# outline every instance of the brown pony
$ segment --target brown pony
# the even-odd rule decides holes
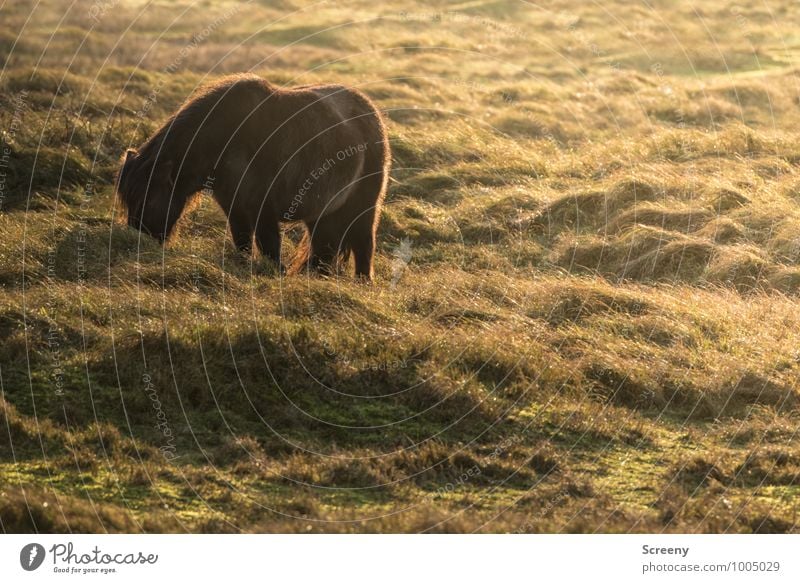
[[[385,126],[375,106],[360,92],[337,85],[304,86],[292,89],[281,89],[252,74],[225,78],[198,91],[137,150],[127,150],[117,178],[117,195],[127,214],[128,224],[162,241],[168,240],[188,203],[202,190],[209,190],[226,214],[233,241],[240,251],[250,252],[254,238],[261,253],[281,265],[281,223],[302,222],[307,229],[291,267],[296,272],[308,267],[328,272],[354,254],[356,276],[372,278],[376,231],[389,173],[390,153]]]

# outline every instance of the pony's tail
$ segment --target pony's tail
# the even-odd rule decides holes
[[[331,245],[338,245],[336,253],[334,253],[330,264],[313,265],[313,268],[329,275],[333,275],[339,273],[343,267],[349,260],[351,254],[352,246],[349,239],[334,241],[338,236],[338,232],[334,232],[336,236],[333,237]],[[310,232],[306,230],[297,246],[296,252],[286,272],[291,275],[297,275],[307,270],[310,266],[312,251],[312,242]],[[318,237],[320,227],[318,225]]]
[[[305,230],[301,239],[297,246],[295,254],[287,270],[288,274],[296,275],[301,273],[307,269],[309,260],[311,255],[311,241],[310,236],[307,230]]]

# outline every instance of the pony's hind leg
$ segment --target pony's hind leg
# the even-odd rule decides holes
[[[355,198],[358,203],[359,210],[345,226],[346,249],[352,250],[354,257],[356,278],[370,281],[373,276],[373,265],[376,246],[376,234],[383,194],[385,186],[383,172],[375,172],[368,175],[361,180]]]
[[[314,223],[307,223],[306,226],[310,235],[310,247],[307,266],[312,269],[324,275],[332,275],[336,273],[342,260],[345,259],[343,233],[347,224],[343,224],[342,217],[334,214],[320,218]]]
[[[374,206],[361,212],[347,228],[347,239],[348,247],[353,251],[355,266],[355,276],[360,279],[371,280],[373,275],[373,263],[376,244],[376,210]]]

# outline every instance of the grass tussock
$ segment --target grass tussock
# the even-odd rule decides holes
[[[799,24],[787,2],[780,19],[767,21],[756,8],[737,7],[751,38],[765,39],[755,52],[732,23],[730,7],[665,7],[650,13],[616,1],[596,7],[568,1],[555,12],[509,1],[446,10],[438,20],[406,0],[392,0],[380,10],[361,0],[306,9],[289,2],[213,3],[196,12],[184,0],[138,8],[123,2],[87,21],[100,4],[81,0],[68,12],[55,0],[43,0],[30,20],[25,2],[1,7],[0,59],[0,375],[0,530],[19,532],[797,532],[799,387],[800,191],[796,70],[788,53],[766,40],[793,34]],[[178,236],[164,247],[124,225],[113,199],[113,181],[122,152],[141,143],[205,79],[250,70],[280,85],[339,82],[366,91],[386,113],[393,151],[393,176],[378,235],[376,283],[364,286],[346,277],[282,277],[262,259],[233,251],[224,215],[208,197],[200,197],[179,223]],[[297,229],[285,229],[287,258],[298,240]]]

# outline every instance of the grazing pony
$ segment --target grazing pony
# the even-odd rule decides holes
[[[250,253],[254,239],[262,254],[281,265],[281,223],[301,222],[307,228],[291,266],[294,273],[307,267],[329,273],[354,254],[356,277],[372,279],[377,226],[389,176],[390,152],[385,125],[378,110],[363,93],[337,85],[306,86],[290,89],[279,88],[252,74],[227,77],[198,91],[137,150],[127,150],[117,177],[117,196],[127,214],[127,224],[165,242],[189,203],[202,190],[209,191],[226,214],[234,243],[239,250]]]

